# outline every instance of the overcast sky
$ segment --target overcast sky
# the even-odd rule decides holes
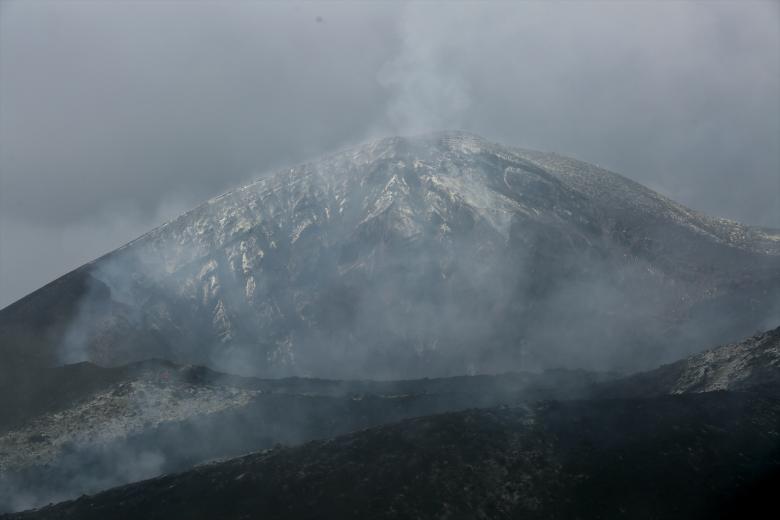
[[[418,3],[309,3],[8,0],[0,2],[0,307],[133,238],[202,201],[263,174],[372,137],[459,128],[504,143],[566,154],[615,170],[696,209],[756,225],[780,226],[780,2],[735,2]]]

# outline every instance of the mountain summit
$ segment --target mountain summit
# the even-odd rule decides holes
[[[0,311],[0,352],[10,368],[87,360],[108,366],[156,357],[264,376],[305,375],[336,377],[405,377],[552,367],[642,369],[771,326],[780,320],[780,231],[754,228],[694,212],[628,179],[595,166],[557,155],[505,147],[465,133],[442,133],[413,138],[394,137],[370,142],[270,176],[211,200],[117,250],[66,275]]]

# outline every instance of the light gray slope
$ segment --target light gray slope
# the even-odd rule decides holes
[[[604,383],[595,394],[619,397],[645,397],[657,395],[707,392],[724,390],[739,391],[764,387],[770,392],[777,392],[780,388],[780,327],[773,330],[757,334],[741,341],[716,347],[653,370],[633,375],[626,378]]]
[[[154,357],[207,365],[231,372],[278,376],[294,374],[334,377],[409,377],[559,366],[640,369],[775,324],[779,317],[780,265],[778,234],[700,215],[618,175],[560,156],[510,149],[467,134],[449,133],[413,138],[382,139],[286,170],[214,199],[0,311],[1,354],[19,364],[52,364],[85,359],[109,366]]]

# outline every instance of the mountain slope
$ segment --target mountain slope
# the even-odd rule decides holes
[[[760,491],[762,481],[777,480],[780,456],[776,427],[780,422],[780,401],[758,395],[718,392],[632,400],[577,401],[510,408],[476,410],[420,418],[297,447],[277,449],[200,467],[186,473],[161,477],[28,513],[9,515],[9,519],[127,518],[172,519],[185,518],[401,518],[716,518],[733,511],[735,517],[748,517],[770,503]]]
[[[587,407],[605,407],[616,399],[634,398],[637,408],[653,410],[654,420],[671,425],[670,437],[674,434],[675,409],[639,400],[672,394],[715,392],[706,405],[720,409],[729,421],[745,411],[729,404],[747,399],[720,392],[724,390],[750,391],[752,396],[768,400],[780,398],[780,364],[778,360],[779,328],[732,345],[722,346],[651,371],[619,379],[580,371],[556,371],[397,381],[341,381],[297,378],[268,380],[230,376],[199,367],[177,366],[169,362],[151,361],[118,368],[100,368],[86,363],[45,370],[37,375],[40,382],[22,403],[14,395],[14,385],[0,380],[0,512],[30,508],[154,476],[190,469],[193,465],[217,458],[232,457],[282,444],[291,445],[414,417],[459,410],[553,400],[593,399]],[[765,421],[756,423],[757,430],[773,436],[777,425]],[[729,450],[736,450],[741,441],[735,437]],[[25,414],[9,413],[22,408]]]
[[[780,388],[780,326],[776,329],[755,335],[740,342],[717,347],[650,371],[636,374],[625,378],[607,382],[601,385],[596,395],[631,397],[644,397],[656,395],[706,392],[722,390],[736,390],[755,389],[763,386]]]
[[[342,381],[294,378],[275,380],[234,377],[198,367],[179,367],[168,362],[152,361],[119,368],[101,368],[85,363],[46,370],[37,377],[42,381],[23,403],[14,398],[13,386],[0,381],[0,512],[26,509],[154,476],[185,470],[210,459],[236,456],[280,444],[291,445],[409,418],[477,407],[512,405],[548,400],[645,398],[673,394],[741,390],[768,399],[780,397],[780,365],[777,354],[780,328],[731,345],[722,346],[651,371],[619,379],[580,371],[556,371],[397,381]],[[771,436],[773,425],[762,422]],[[23,407],[25,415],[9,413]],[[660,410],[656,420],[666,420]],[[733,398],[720,392],[726,402]]]
[[[470,135],[449,133],[413,138],[384,138],[268,177],[210,201],[112,253],[73,272],[0,311],[0,348],[6,367],[44,366],[84,360],[110,366],[156,357],[247,374],[393,378],[563,366],[631,369],[646,368],[717,342],[735,339],[775,323],[780,315],[780,234],[700,215],[618,175],[570,159],[500,146]]]
[[[190,469],[193,465],[216,458],[232,457],[282,444],[290,445],[413,417],[469,408],[514,403],[522,400],[563,399],[584,395],[600,376],[579,371],[563,371],[398,381],[335,381],[298,378],[267,380],[229,376],[198,367],[177,366],[167,362],[151,361],[123,367],[101,368],[86,363],[46,369],[37,374],[39,384],[19,395],[14,385],[0,380],[0,512],[28,509],[166,473]]]

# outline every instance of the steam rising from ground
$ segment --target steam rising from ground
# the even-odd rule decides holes
[[[391,93],[387,108],[387,120],[398,135],[412,135],[434,130],[464,127],[464,113],[471,103],[468,83],[458,65],[460,49],[459,42],[453,41],[453,29],[467,24],[469,19],[476,14],[472,10],[459,8],[443,14],[441,7],[434,4],[405,5],[401,33],[401,46],[396,56],[384,64],[377,74],[378,82]]]
[[[744,329],[774,318],[767,294],[778,266],[776,255],[753,252],[748,230],[690,213],[621,178],[576,163],[570,177],[552,174],[504,148],[461,134],[375,141],[275,175],[213,200],[90,267],[88,293],[62,344],[61,360],[89,360],[109,366],[154,357],[204,364],[227,372],[275,377],[293,375],[345,378],[401,378],[563,367],[602,370],[638,370],[753,332]],[[749,286],[733,289],[728,283],[745,275]],[[705,232],[701,226],[726,226],[725,230]],[[745,234],[747,242],[720,243]],[[602,196],[602,182],[615,192]],[[576,183],[596,186],[591,194]]]
[[[780,227],[778,138],[780,127],[779,79],[780,18],[777,2],[570,2],[422,3],[255,3],[49,2],[3,2],[0,20],[0,140],[0,306],[4,306],[58,276],[135,237],[178,212],[167,210],[172,199],[185,208],[245,182],[250,175],[297,163],[344,145],[380,136],[456,127],[527,148],[558,151],[621,172],[691,207],[753,224]]]
[[[13,18],[23,4],[2,4],[1,186],[0,193],[0,306],[179,213],[200,200],[243,182],[249,172],[293,164],[369,135],[414,134],[434,129],[463,128],[532,148],[553,149],[604,164],[712,213],[777,226],[778,116],[778,13],[776,4],[665,4],[657,10],[616,4],[507,5],[413,4],[367,12],[320,5],[228,8],[165,6],[131,4],[86,9],[37,2],[30,17]],[[88,360],[111,364],[157,356],[209,365],[231,373],[379,378],[487,372],[567,366],[605,370],[648,367],[725,340],[718,328],[738,311],[753,312],[750,298],[737,307],[711,308],[687,327],[658,331],[647,316],[672,317],[690,290],[684,281],[665,282],[656,264],[636,258],[624,264],[584,236],[531,229],[478,184],[469,187],[470,204],[454,203],[449,214],[419,216],[409,193],[417,193],[409,166],[388,163],[396,183],[347,234],[323,223],[339,214],[341,201],[316,199],[338,182],[328,170],[307,171],[323,180],[312,193],[293,193],[291,207],[276,207],[254,238],[236,235],[216,250],[206,241],[157,242],[151,248],[113,255],[90,267],[88,285],[57,351],[62,364]],[[196,411],[217,414],[218,420],[186,426],[157,424],[187,411],[188,396],[170,400],[169,387],[136,388],[125,395],[102,395],[69,411],[76,415],[30,426],[13,439],[0,436],[0,470],[34,436],[41,452],[73,443],[58,460],[51,488],[65,491],[38,495],[0,476],[0,502],[18,509],[159,474],[204,453],[224,433],[218,412],[246,403],[247,393],[205,389]],[[298,409],[293,398],[264,409],[232,434],[265,432],[280,416],[291,420],[261,439],[229,438],[222,446],[257,449],[273,439],[296,443],[317,429],[306,426],[321,408],[323,425],[340,416],[322,402]],[[77,444],[79,429],[104,421],[118,398],[135,414],[116,423],[126,430],[117,443]],[[548,179],[520,170],[503,176],[506,187],[543,200],[557,189]],[[778,324],[780,298],[772,309],[762,309],[765,329]],[[63,438],[45,438],[56,421],[74,426]],[[370,185],[350,195],[359,202],[375,196]],[[183,446],[155,444],[161,439],[189,439]],[[669,342],[640,345],[650,332]],[[289,228],[272,230],[277,221],[292,222]],[[41,18],[49,41],[39,40]],[[737,191],[733,172],[746,179]],[[367,417],[375,402],[358,411]],[[535,211],[534,204],[511,211]]]

